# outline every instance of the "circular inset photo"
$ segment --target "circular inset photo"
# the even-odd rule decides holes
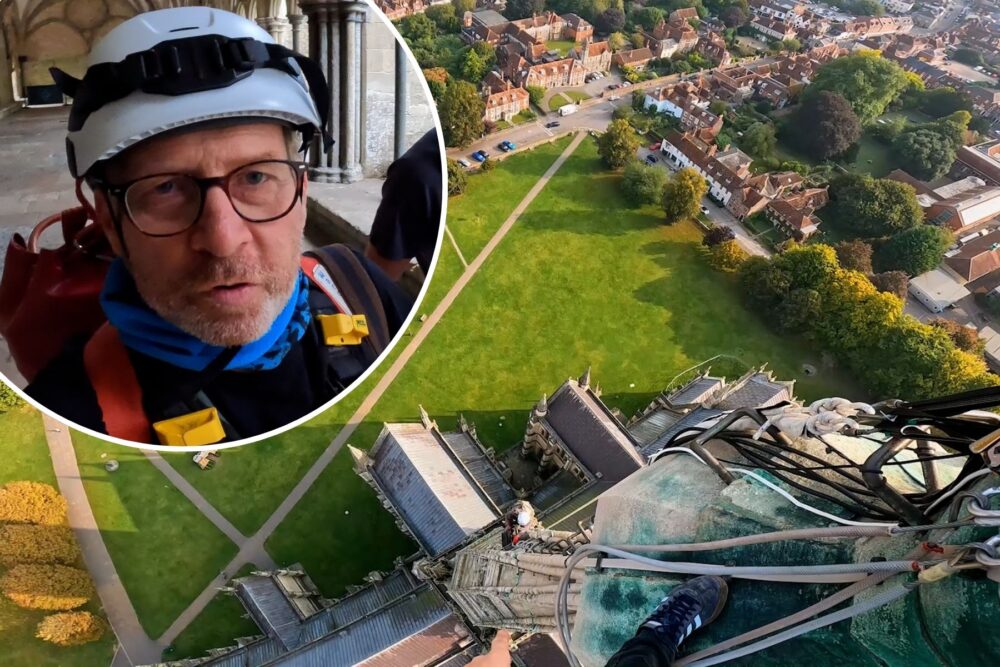
[[[19,202],[16,216],[0,211],[0,240],[6,247],[0,282],[0,367],[5,381],[37,407],[75,428],[123,444],[159,449],[212,450],[260,440],[297,425],[345,396],[379,364],[405,329],[424,290],[440,244],[444,203],[444,158],[434,103],[420,70],[383,15],[363,2],[341,7],[352,15],[331,30],[294,20],[256,17],[238,2],[236,13],[202,5],[138,13],[103,32],[78,27],[86,51],[42,62],[21,61],[14,82],[23,101],[7,125],[3,198]]]

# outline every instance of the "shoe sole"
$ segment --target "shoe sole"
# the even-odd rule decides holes
[[[728,599],[729,591],[728,584],[725,579],[719,577],[720,587],[720,597],[716,607],[713,611],[709,618],[702,623],[703,626],[708,624],[715,620],[720,615],[724,608]]]

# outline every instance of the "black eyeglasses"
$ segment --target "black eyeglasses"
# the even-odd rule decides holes
[[[208,188],[218,185],[226,194],[237,214],[249,222],[258,223],[270,222],[288,214],[302,195],[304,175],[308,165],[302,162],[279,160],[262,160],[242,166],[221,177],[199,178],[188,174],[176,173],[155,174],[117,185],[97,180],[96,184],[123,202],[126,214],[139,231],[149,236],[164,237],[182,233],[195,224],[201,216]]]

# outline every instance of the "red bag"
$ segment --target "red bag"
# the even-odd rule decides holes
[[[0,287],[0,334],[5,338],[18,369],[29,382],[53,359],[60,353],[71,338],[93,334],[106,319],[99,303],[99,297],[110,261],[110,251],[103,233],[93,224],[88,225],[87,209],[80,207],[68,210],[45,219],[34,229],[27,242],[19,235],[15,235],[8,246]],[[61,223],[64,244],[55,250],[37,248],[42,232],[57,223]]]

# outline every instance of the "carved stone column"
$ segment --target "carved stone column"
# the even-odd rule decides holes
[[[362,107],[364,96],[363,56],[365,47],[363,26],[366,20],[367,5],[359,0],[300,0],[299,5],[308,18],[309,38],[309,55],[320,64],[329,81],[331,100],[331,134],[337,142],[330,154],[322,154],[315,144],[312,153],[312,167],[310,175],[315,182],[348,183],[362,179],[361,156],[363,141],[363,120]]]
[[[292,43],[291,48],[296,51],[303,54],[308,55],[309,44],[308,19],[305,15],[299,14],[290,14],[288,17],[291,27],[292,33]]]

